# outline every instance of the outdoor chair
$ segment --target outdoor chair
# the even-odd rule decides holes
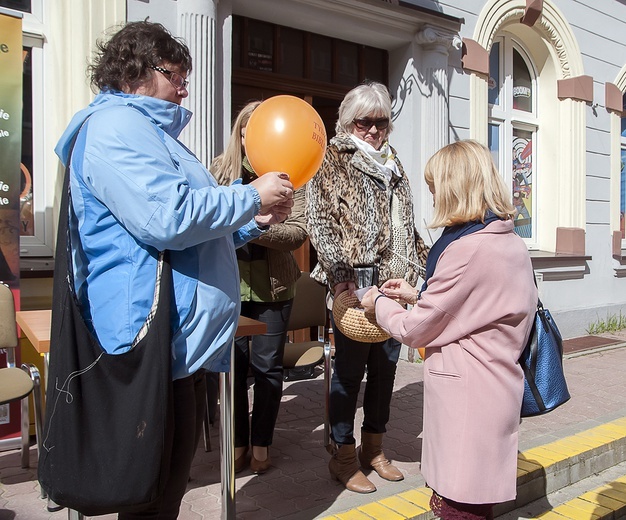
[[[34,365],[23,363],[19,369],[15,365],[15,349],[18,345],[17,330],[15,316],[15,307],[12,291],[4,284],[0,283],[0,349],[4,349],[6,353],[7,368],[0,368],[0,405],[6,404],[21,400],[21,460],[22,468],[28,468],[30,464],[29,450],[30,440],[29,396],[33,397],[37,447],[39,456],[42,428],[42,395],[39,370]]]
[[[326,301],[326,288],[311,278],[309,272],[303,272],[297,283],[295,296],[288,326],[288,331],[293,331],[317,327],[317,340],[286,343],[283,359],[283,366],[286,380],[306,379],[312,376],[314,367],[324,362],[325,415],[324,420],[324,436],[325,445],[329,445],[328,406],[330,389],[331,361],[331,352],[332,348],[329,339],[329,334]],[[210,431],[216,412],[219,389],[216,374],[207,374],[207,412],[204,419],[203,430],[204,447],[205,451],[211,451]]]
[[[328,317],[328,312],[326,304],[326,288],[311,277],[309,272],[303,272],[297,283],[295,296],[288,326],[289,331],[317,327],[317,339],[312,341],[294,342],[286,342],[283,360],[283,366],[286,380],[305,379],[313,376],[314,367],[324,362],[325,414],[324,420],[325,446],[329,443],[328,409],[331,369],[331,346],[329,338]]]

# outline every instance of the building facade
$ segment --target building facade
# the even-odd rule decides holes
[[[147,0],[0,0],[0,7],[24,12],[24,45],[31,57],[24,89],[32,105],[30,155],[32,218],[22,241],[23,264],[35,272],[49,261],[54,249],[56,210],[62,173],[52,149],[72,114],[92,99],[84,69],[97,41],[106,29],[124,21],[146,19],[160,22],[188,43],[195,61],[186,105],[195,115],[181,138],[205,164],[222,151],[229,134],[231,118],[246,101],[288,93],[305,99],[317,109],[332,136],[339,103],[348,90],[367,78],[387,83],[393,96],[394,132],[389,140],[397,150],[413,186],[416,220],[429,243],[438,235],[425,227],[432,213],[432,200],[422,178],[423,167],[432,154],[451,141],[473,137],[490,147],[518,210],[516,229],[526,242],[537,275],[541,298],[555,316],[565,337],[583,336],[595,324],[626,315],[626,241],[624,231],[626,133],[622,116],[626,77],[626,4],[617,0],[583,2],[576,0]],[[23,298],[29,298],[28,285],[22,287]]]

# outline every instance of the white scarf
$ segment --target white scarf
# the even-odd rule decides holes
[[[378,151],[375,148],[365,141],[350,133],[350,136],[359,150],[360,150],[372,158],[374,163],[389,182],[394,174],[399,177],[401,176],[398,166],[394,159],[394,156],[388,142],[386,140]]]

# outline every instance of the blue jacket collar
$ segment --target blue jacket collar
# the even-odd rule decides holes
[[[176,139],[191,119],[192,113],[184,107],[171,102],[148,96],[124,93],[116,90],[107,90],[99,93],[88,107],[76,113],[61,137],[55,149],[56,154],[66,166],[71,143],[74,136],[80,129],[85,120],[94,113],[110,107],[121,106],[129,106],[138,110],[170,136]]]

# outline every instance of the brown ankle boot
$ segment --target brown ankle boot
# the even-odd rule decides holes
[[[331,451],[332,458],[329,463],[329,470],[332,477],[345,485],[346,489],[359,493],[370,493],[376,491],[374,484],[360,471],[358,463],[354,444],[340,445],[336,445],[333,443]]]
[[[362,443],[359,449],[358,457],[362,468],[375,470],[381,478],[391,481],[399,481],[404,479],[404,475],[386,458],[382,449],[382,445],[383,433],[375,434],[362,431]]]

